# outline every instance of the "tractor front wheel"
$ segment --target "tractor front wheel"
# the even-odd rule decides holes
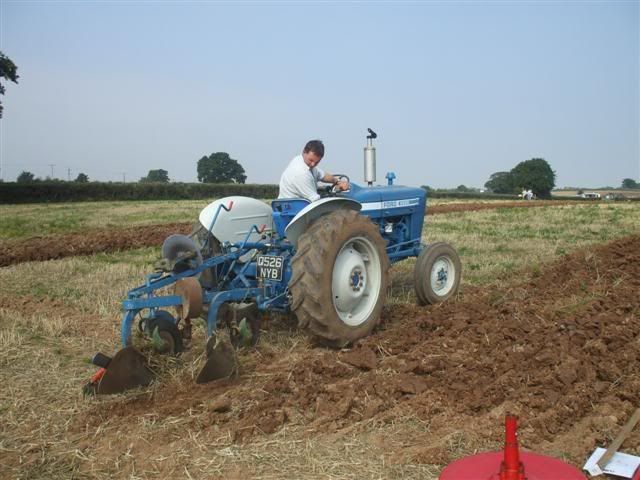
[[[439,242],[427,246],[419,255],[416,262],[414,272],[414,284],[417,298],[419,305],[435,304],[445,301],[456,293],[459,287],[461,276],[461,262],[455,249],[447,243]]]
[[[323,343],[336,347],[342,347],[370,334],[379,321],[387,290],[389,262],[385,248],[385,244],[376,226],[370,219],[350,210],[337,210],[321,217],[312,224],[298,240],[298,249],[292,263],[292,278],[289,284],[292,297],[292,308],[298,319],[299,326],[306,328]]]

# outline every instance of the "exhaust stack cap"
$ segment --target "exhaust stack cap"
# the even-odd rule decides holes
[[[364,149],[364,177],[366,183],[371,187],[376,180],[376,152],[372,142],[373,139],[377,138],[377,134],[370,128],[368,128],[369,135],[367,135],[367,145]]]

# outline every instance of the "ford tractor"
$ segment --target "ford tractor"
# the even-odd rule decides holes
[[[342,192],[330,187],[324,190],[322,198],[315,202],[294,198],[272,200],[270,205],[258,199],[236,196],[217,199],[202,210],[192,235],[172,235],[162,244],[162,259],[143,284],[129,291],[122,304],[124,313],[121,325],[122,349],[113,358],[97,353],[92,362],[101,367],[86,388],[96,393],[112,393],[151,383],[153,376],[145,358],[133,345],[135,328],[148,337],[157,350],[178,355],[191,338],[192,320],[202,318],[207,324],[206,361],[196,381],[201,383],[233,375],[238,370],[233,346],[243,342],[256,344],[259,336],[261,318],[264,312],[294,313],[300,326],[321,343],[333,347],[345,347],[370,334],[379,322],[387,294],[390,264],[415,256],[414,284],[417,301],[422,305],[442,302],[456,294],[460,283],[461,264],[456,250],[446,243],[422,244],[422,233],[426,209],[426,190],[419,188],[394,185],[394,173],[386,173],[387,185],[376,185],[376,152],[372,141],[378,136],[370,128],[364,152],[364,185],[350,183],[350,190]],[[229,329],[229,336],[220,334],[223,327]]]

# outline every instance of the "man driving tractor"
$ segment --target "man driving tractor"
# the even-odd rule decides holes
[[[279,194],[278,198],[301,198],[306,199],[312,202],[319,200],[320,196],[317,192],[317,182],[322,181],[322,182],[334,184],[338,190],[345,191],[349,189],[349,182],[324,171],[317,166],[324,156],[324,146],[321,140],[310,140],[305,146],[301,155],[298,155],[291,160],[281,177],[279,185]]]

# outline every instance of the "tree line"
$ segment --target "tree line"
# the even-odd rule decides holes
[[[207,156],[203,156],[197,163],[197,173],[198,181],[202,183],[210,183],[219,184],[226,183],[245,184],[247,177],[244,169],[240,163],[236,160],[231,158],[229,154],[225,152],[217,152]],[[151,169],[145,177],[140,178],[139,183],[170,183],[169,171],[162,169]],[[44,181],[50,181],[53,179],[48,178],[44,180],[37,178],[32,172],[26,171],[22,171],[15,180],[19,183],[28,183]],[[80,173],[73,182],[76,183],[84,183],[89,182],[89,176],[84,173]]]
[[[538,198],[550,198],[552,189],[555,187],[555,179],[556,175],[546,160],[541,158],[534,158],[519,163],[509,171],[504,171],[493,173],[485,184],[485,188],[495,193],[514,194],[518,193],[524,190],[531,190]]]
[[[231,158],[229,154],[225,152],[215,152],[207,156],[203,156],[197,163],[197,177],[199,182],[204,183],[231,183],[244,184],[247,178],[245,171],[241,164],[236,160]],[[168,171],[161,169],[155,170],[150,170],[147,176],[140,179],[141,183],[170,183]]]
[[[493,173],[485,184],[485,188],[492,192],[502,194],[517,194],[524,190],[531,190],[538,198],[550,198],[551,192],[555,186],[555,181],[556,175],[547,161],[542,158],[534,158],[519,163],[509,171],[504,171]],[[622,180],[620,189],[640,189],[640,183],[630,178],[626,178]]]

